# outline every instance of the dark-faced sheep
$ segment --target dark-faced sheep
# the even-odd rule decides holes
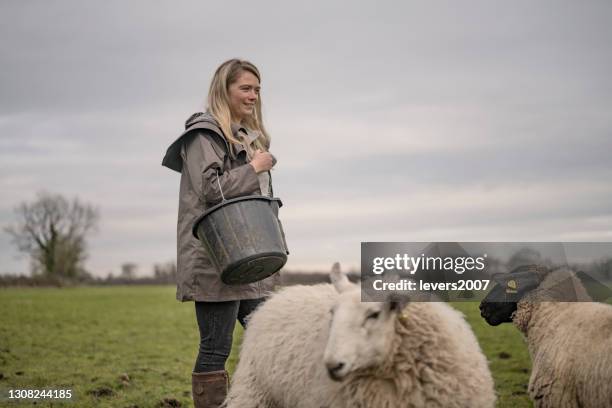
[[[498,283],[480,304],[481,314],[488,323],[495,326],[505,322],[512,322],[525,336],[532,361],[532,371],[528,388],[529,395],[537,407],[561,408],[566,407],[612,407],[612,314],[612,305],[592,302],[581,281],[572,270],[563,268],[552,271],[536,266],[527,266],[496,278]]]

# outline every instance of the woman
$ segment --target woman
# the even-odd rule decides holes
[[[270,172],[276,161],[268,151],[270,139],[263,125],[260,92],[260,75],[258,69],[248,61],[233,59],[222,64],[215,72],[210,86],[207,112],[193,114],[185,124],[186,130],[169,148],[161,164],[181,173],[178,220],[177,299],[181,301],[194,301],[200,334],[199,352],[192,377],[193,400],[196,408],[219,406],[227,395],[228,379],[225,363],[231,351],[233,330],[237,319],[245,327],[246,318],[279,282],[278,274],[253,284],[228,286],[223,283],[203,246],[191,233],[194,220],[208,208],[226,198],[255,194],[272,195]]]

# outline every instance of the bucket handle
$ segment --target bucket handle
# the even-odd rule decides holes
[[[219,172],[218,167],[216,170],[217,182],[222,199],[222,202],[225,202],[226,200],[222,190],[221,184],[220,183]]]
[[[219,171],[217,167],[216,172],[217,182],[222,199],[222,202],[225,202],[226,200],[225,196],[224,196],[220,182]],[[269,179],[269,192],[268,190],[269,197],[273,197],[273,191],[271,173],[272,172],[268,171]]]

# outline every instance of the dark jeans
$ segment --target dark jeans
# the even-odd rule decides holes
[[[221,370],[225,370],[225,363],[230,354],[233,338],[233,332],[237,318],[245,329],[247,324],[249,314],[254,311],[257,306],[265,300],[263,297],[258,299],[254,299],[218,302],[195,302],[196,315],[200,333],[200,342],[198,355],[193,372],[208,372]]]

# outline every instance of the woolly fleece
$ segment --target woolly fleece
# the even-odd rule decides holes
[[[226,402],[229,408],[269,407],[278,408],[337,408],[451,407],[493,407],[496,400],[493,381],[486,359],[463,315],[444,303],[410,303],[396,318],[392,352],[384,364],[351,374],[342,382],[331,381],[323,362],[323,354],[327,340],[331,317],[328,309],[338,300],[338,294],[331,284],[312,286],[294,286],[283,289],[264,303],[252,316],[245,334],[238,364]]]

